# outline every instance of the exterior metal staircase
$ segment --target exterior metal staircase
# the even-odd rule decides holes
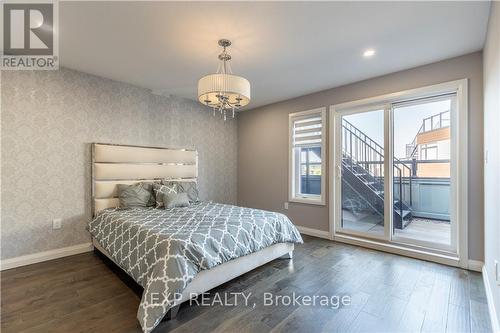
[[[384,149],[376,142],[348,121],[344,119],[342,121],[342,186],[347,186],[356,193],[358,198],[362,200],[378,214],[384,216]],[[396,228],[403,229],[410,221],[412,217],[411,205],[412,179],[412,170],[399,159],[394,158],[394,186],[393,195],[394,199],[393,206],[393,223]],[[403,186],[406,184],[410,186]]]

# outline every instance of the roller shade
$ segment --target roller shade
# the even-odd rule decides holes
[[[303,116],[295,118],[297,119],[292,119],[293,127],[292,126],[293,144],[294,147],[298,147],[314,145],[320,145],[322,142],[323,130],[322,117],[320,113]]]

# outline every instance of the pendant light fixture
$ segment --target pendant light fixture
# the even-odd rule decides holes
[[[250,84],[248,80],[242,77],[232,74],[229,62],[231,58],[226,49],[232,44],[228,39],[222,39],[217,42],[223,49],[222,53],[217,56],[220,62],[216,73],[204,76],[198,81],[198,96],[199,102],[213,109],[214,116],[217,113],[221,113],[225,121],[227,118],[227,112],[231,112],[234,119],[235,111],[240,108],[247,105],[250,101]]]

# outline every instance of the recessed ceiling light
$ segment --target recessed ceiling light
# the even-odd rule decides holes
[[[371,57],[375,55],[375,50],[373,49],[368,49],[364,51],[363,56],[369,58],[367,57]]]

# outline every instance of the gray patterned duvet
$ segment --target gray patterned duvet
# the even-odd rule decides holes
[[[288,218],[282,214],[260,210],[207,202],[200,202],[187,207],[167,209],[142,208],[121,210],[117,209],[108,209],[101,212],[89,225],[89,230],[92,235],[109,253],[115,262],[140,284],[144,289],[137,316],[144,332],[153,330],[173,304],[177,295],[182,292],[199,272],[236,258],[252,253],[274,244],[283,242],[302,243],[301,235]]]

